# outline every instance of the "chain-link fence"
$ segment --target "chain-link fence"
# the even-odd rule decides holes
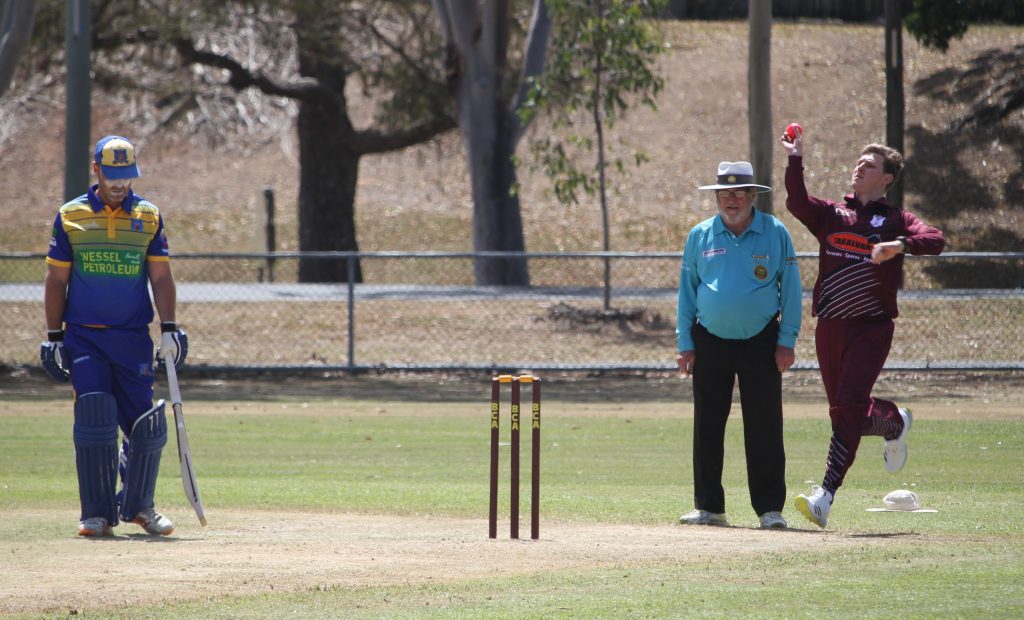
[[[681,253],[331,253],[309,253],[176,255],[171,261],[178,286],[178,322],[190,335],[189,364],[211,368],[311,369],[360,371],[392,369],[672,370],[675,366],[675,310]],[[948,253],[939,257],[907,257],[905,289],[900,293],[900,319],[887,367],[910,369],[997,369],[1024,368],[1024,253]],[[35,365],[44,329],[42,302],[43,254],[0,254],[0,364]],[[481,260],[527,260],[530,287],[474,286],[474,269]],[[804,295],[803,326],[797,347],[797,368],[816,368],[809,295],[817,272],[817,254],[799,254]],[[297,282],[301,261],[331,261],[340,276],[361,272],[363,283],[311,284]],[[611,285],[604,287],[606,267]],[[1002,288],[969,288],[973,284]]]

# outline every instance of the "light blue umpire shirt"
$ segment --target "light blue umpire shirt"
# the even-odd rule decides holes
[[[695,319],[711,333],[723,339],[748,339],[761,332],[777,313],[781,313],[778,345],[794,347],[801,323],[801,286],[796,255],[788,230],[780,220],[755,208],[753,222],[738,238],[727,229],[719,215],[699,223],[691,231],[685,244],[680,276],[677,311],[677,339],[678,351],[694,350],[691,328]]]

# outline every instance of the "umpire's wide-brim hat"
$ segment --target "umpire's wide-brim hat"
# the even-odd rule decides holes
[[[754,188],[759,194],[772,191],[771,187],[754,183],[754,175],[752,165],[747,161],[732,162],[724,161],[719,164],[716,184],[701,186],[697,189],[704,190],[713,190],[743,188],[747,187]]]

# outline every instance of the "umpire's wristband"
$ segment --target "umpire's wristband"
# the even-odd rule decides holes
[[[175,322],[171,321],[165,321],[161,323],[161,333],[171,333],[177,331],[177,327]]]
[[[55,330],[47,330],[47,338],[48,342],[63,342],[65,333],[63,329],[57,329]]]

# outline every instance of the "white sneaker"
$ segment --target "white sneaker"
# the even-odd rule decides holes
[[[789,526],[780,511],[769,511],[759,516],[761,530],[762,529],[785,529]]]
[[[903,427],[901,432],[897,438],[892,440],[886,440],[884,443],[883,457],[887,471],[891,473],[897,473],[903,468],[907,460],[908,454],[906,442],[906,436],[911,427],[912,419],[910,409],[898,408],[898,412],[903,420]]]
[[[728,524],[725,513],[714,513],[699,509],[694,510],[681,516],[679,520],[679,524],[700,525],[728,526]]]
[[[799,494],[795,499],[794,504],[799,512],[810,521],[821,528],[825,528],[833,500],[833,495],[828,491],[817,485],[813,485],[811,491],[810,495]]]
[[[96,537],[109,536],[113,534],[113,529],[104,517],[91,517],[80,521],[78,536]]]
[[[172,534],[174,529],[173,523],[169,519],[157,512],[151,507],[140,511],[131,521],[131,522],[141,526],[148,534],[153,535],[166,536]]]

